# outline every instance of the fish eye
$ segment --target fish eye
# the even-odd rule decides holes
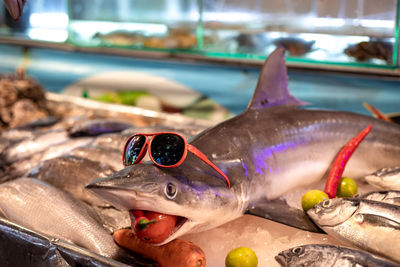
[[[301,247],[296,247],[292,249],[292,253],[299,256],[300,255],[302,254],[303,250],[303,248]]]
[[[322,205],[322,207],[326,208],[330,207],[331,203],[331,201],[329,198],[328,200],[324,200],[321,205]]]
[[[178,191],[176,187],[173,183],[169,182],[165,185],[165,186],[164,190],[165,194],[168,199],[174,199],[177,194],[177,190]]]

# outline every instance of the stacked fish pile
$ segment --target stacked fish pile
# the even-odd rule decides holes
[[[267,63],[249,108],[244,114],[209,129],[191,140],[191,147],[215,158],[223,157],[218,166],[228,173],[228,186],[209,172],[209,168],[200,168],[195,157],[188,157],[180,168],[168,168],[170,174],[180,173],[172,182],[185,185],[171,188],[195,188],[183,191],[185,197],[171,204],[178,191],[162,191],[163,197],[153,197],[157,201],[141,200],[145,192],[158,192],[160,182],[169,190],[172,183],[162,180],[168,175],[167,168],[163,171],[151,164],[137,164],[123,169],[119,159],[125,142],[132,133],[171,131],[190,137],[204,129],[200,127],[179,129],[161,126],[138,129],[139,124],[124,121],[118,116],[101,116],[95,112],[77,117],[63,114],[69,108],[57,107],[56,117],[49,117],[0,132],[0,215],[7,220],[0,220],[0,262],[7,266],[43,265],[58,266],[78,265],[91,266],[121,266],[123,262],[139,266],[151,266],[155,263],[130,253],[115,245],[109,232],[131,225],[126,212],[119,211],[118,206],[137,211],[160,208],[158,212],[187,218],[173,234],[177,237],[186,233],[194,226],[204,230],[220,227],[247,213],[295,226],[298,218],[303,224],[305,213],[292,211],[287,197],[295,191],[319,182],[333,156],[344,142],[361,119],[364,124],[372,124],[375,131],[366,141],[374,150],[374,158],[359,157],[364,153],[371,153],[368,145],[359,150],[358,158],[362,164],[353,167],[356,174],[362,165],[364,175],[370,171],[396,164],[399,153],[399,143],[393,144],[393,139],[398,140],[399,127],[393,124],[350,113],[303,110],[293,105],[301,103],[287,92],[287,77],[284,66],[283,49],[278,49]],[[287,243],[276,259],[280,264],[290,266],[395,266],[400,260],[396,243],[400,226],[400,209],[396,204],[397,192],[389,192],[382,197],[377,193],[355,198],[335,198],[324,201],[308,211],[309,217],[330,236],[338,238],[361,248],[365,251],[322,245],[300,246],[287,251]],[[208,234],[203,250],[213,246],[221,259],[221,246],[214,244]],[[387,168],[371,175],[382,178],[400,173]],[[89,181],[91,191],[101,192],[99,200],[86,192],[85,186]],[[265,94],[264,89],[283,89],[280,93]],[[220,240],[229,237],[225,227],[223,232],[216,237]],[[304,147],[280,144],[279,128],[283,136],[283,144],[298,144]],[[263,127],[252,131],[246,125]],[[276,246],[272,234],[269,247]],[[295,173],[300,167],[304,171],[303,176]],[[237,231],[230,239],[235,241],[239,235]],[[238,225],[241,232],[248,223]],[[278,175],[270,168],[277,165]],[[330,127],[319,127],[323,121]],[[215,154],[215,147],[224,150]],[[304,158],[304,154],[313,155],[310,159]],[[21,246],[28,256],[21,255],[21,250]],[[322,150],[321,144],[331,143]],[[304,182],[304,177],[311,177],[310,181]],[[206,198],[198,193],[206,191]],[[310,233],[302,231],[301,235],[306,236]],[[387,198],[393,203],[383,203]],[[375,254],[388,258],[379,259]],[[243,156],[251,157],[245,162]],[[105,176],[109,178],[92,181]],[[288,159],[294,162],[288,165]]]
[[[70,106],[46,101],[43,88],[33,79],[26,77],[21,71],[16,74],[2,76],[0,80],[0,160],[0,217],[0,242],[1,246],[0,261],[8,266],[46,265],[59,266],[81,264],[85,266],[97,265],[122,266],[121,261],[136,266],[154,266],[153,262],[138,255],[126,252],[115,244],[111,235],[114,230],[130,226],[130,219],[127,212],[123,212],[95,197],[84,188],[86,184],[97,178],[108,176],[123,168],[121,160],[122,151],[127,138],[138,129],[136,124],[112,116],[104,117],[104,113],[87,110],[77,107],[71,111]],[[150,126],[139,130],[143,132],[151,132],[163,130],[180,131],[166,127]],[[180,132],[188,137],[203,129],[193,128]],[[34,257],[21,256],[26,252]],[[23,247],[23,250],[16,250],[15,247]]]
[[[91,119],[84,116],[71,118],[57,119],[50,117],[17,127],[2,131],[0,135],[1,156],[0,193],[0,204],[1,216],[12,222],[50,237],[68,241],[105,257],[140,266],[152,265],[152,263],[137,256],[130,255],[117,246],[114,242],[111,234],[114,230],[130,226],[129,213],[121,211],[97,198],[85,190],[85,185],[91,181],[98,178],[108,176],[123,168],[121,160],[122,150],[127,138],[138,129],[132,124],[112,119]],[[15,264],[19,257],[0,253],[0,259]],[[140,128],[141,132],[152,132],[160,130],[159,126]],[[190,136],[200,129],[181,131],[185,136]],[[180,129],[168,129],[175,131]],[[47,258],[42,261],[48,262]]]

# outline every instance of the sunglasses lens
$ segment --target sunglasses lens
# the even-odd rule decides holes
[[[168,166],[174,165],[180,161],[185,151],[185,142],[180,136],[173,134],[161,134],[154,137],[151,144],[151,149],[150,149],[152,157],[154,161],[161,165]]]
[[[126,166],[134,164],[136,160],[140,154],[142,150],[146,140],[146,137],[141,135],[137,135],[128,140],[128,142],[126,145],[123,158],[124,164]]]

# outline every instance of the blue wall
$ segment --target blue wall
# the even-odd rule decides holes
[[[0,45],[0,72],[12,72],[19,66],[24,65],[28,75],[32,76],[42,83],[48,91],[60,92],[68,85],[93,74],[107,71],[126,70],[133,70],[163,77],[183,84],[205,95],[234,113],[239,113],[245,109],[255,87],[260,69],[250,68],[231,67],[224,65],[180,62],[176,61],[147,60],[118,56],[114,56],[33,48],[25,52],[21,47],[15,46]],[[400,112],[400,81],[380,79],[361,76],[293,70],[289,72],[289,84],[292,94],[300,99],[311,103],[310,108],[317,108],[345,110],[366,114],[370,114],[362,107],[362,102],[369,102],[385,112]]]

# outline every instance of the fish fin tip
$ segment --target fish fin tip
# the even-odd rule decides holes
[[[290,206],[287,203],[284,199],[280,199],[270,200],[265,199],[258,202],[250,204],[245,214],[247,214],[267,219],[290,226],[296,228],[312,232],[321,233],[325,233],[321,229],[312,222],[310,218],[306,215],[304,211]]]
[[[285,48],[279,45],[268,57],[261,70],[258,80],[256,88],[247,108],[248,109],[262,109],[282,105],[292,105],[297,106],[310,104],[298,99],[292,95],[290,93],[288,86],[288,77],[285,56]]]

